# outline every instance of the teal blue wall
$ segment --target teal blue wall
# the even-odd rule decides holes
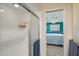
[[[52,33],[63,34],[63,22],[57,22],[55,23],[47,23],[46,26],[47,24],[46,32],[48,33]],[[60,25],[60,31],[50,31],[50,25]]]

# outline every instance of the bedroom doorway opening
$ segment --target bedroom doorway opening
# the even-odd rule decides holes
[[[46,55],[49,56],[64,56],[64,50],[63,52],[64,48],[63,45],[64,47],[64,37],[63,26],[64,14],[64,10],[62,9],[57,9],[59,10],[47,11],[46,14]]]

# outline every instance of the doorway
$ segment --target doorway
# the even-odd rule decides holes
[[[49,56],[63,56],[64,54],[64,50],[63,52],[64,48],[63,50],[64,42],[64,34],[63,27],[64,23],[63,25],[64,14],[64,10],[62,9],[57,9],[59,10],[47,11],[46,14],[46,55]]]

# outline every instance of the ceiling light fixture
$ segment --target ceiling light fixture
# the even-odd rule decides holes
[[[19,6],[18,4],[14,4],[14,5],[17,9]]]
[[[5,10],[0,9],[1,14],[2,13],[6,11]]]

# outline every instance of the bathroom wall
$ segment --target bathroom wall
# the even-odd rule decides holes
[[[35,13],[40,17],[41,13],[40,15],[41,11],[41,3],[26,3],[27,6]]]
[[[79,44],[79,3],[74,3],[73,6],[73,38],[76,43]]]
[[[8,4],[4,3],[6,4],[0,4],[0,10],[4,10],[2,11],[0,11],[0,55],[5,56],[23,56],[21,55],[26,56],[28,56],[28,52],[29,54],[28,49],[28,27],[27,23],[28,25],[29,16],[29,12],[24,9],[20,6],[19,8],[13,6],[13,4]],[[26,22],[27,24],[26,23],[27,27],[23,29],[21,28],[19,28],[19,24],[23,23],[21,22]]]

